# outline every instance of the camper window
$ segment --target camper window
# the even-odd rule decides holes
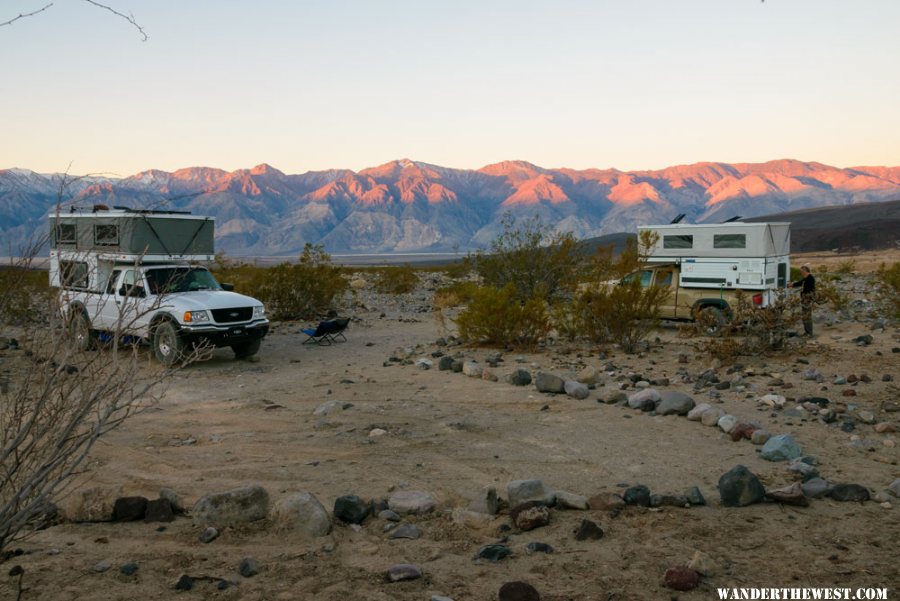
[[[665,235],[663,238],[663,247],[666,249],[693,249],[693,235]]]
[[[89,284],[88,271],[88,265],[84,262],[60,261],[60,275],[62,286],[65,288],[87,289]]]
[[[98,224],[94,226],[94,241],[96,246],[119,246],[119,237],[118,226],[113,224]]]
[[[57,245],[65,244],[68,245],[72,245],[76,244],[76,225],[73,223],[59,223],[56,228],[56,241]]]
[[[713,247],[717,249],[725,249],[746,248],[746,234],[714,234]]]

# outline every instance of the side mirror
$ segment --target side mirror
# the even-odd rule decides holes
[[[234,285],[230,283],[220,283],[222,290],[227,291],[233,291],[234,289]]]

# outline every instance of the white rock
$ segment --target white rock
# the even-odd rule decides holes
[[[736,417],[732,415],[727,414],[720,417],[717,423],[718,426],[723,432],[728,433],[734,428],[738,421]]]
[[[708,410],[713,408],[710,404],[706,403],[700,403],[688,412],[687,417],[688,421],[701,421],[703,414]]]
[[[388,501],[388,505],[391,510],[401,515],[408,514],[418,514],[427,513],[433,511],[435,507],[435,500],[431,494],[423,491],[397,491],[392,494]]]

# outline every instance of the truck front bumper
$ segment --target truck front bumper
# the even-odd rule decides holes
[[[179,333],[180,337],[187,343],[198,344],[206,343],[218,347],[225,347],[243,344],[261,339],[269,332],[269,322],[265,320],[247,324],[223,325],[182,326]]]

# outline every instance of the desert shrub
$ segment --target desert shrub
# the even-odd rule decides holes
[[[503,231],[492,241],[489,252],[478,252],[474,259],[475,270],[486,285],[501,288],[512,285],[515,297],[522,301],[537,298],[551,303],[562,297],[569,296],[577,285],[582,275],[584,264],[583,255],[579,252],[576,240],[571,233],[554,232],[552,227],[542,223],[538,216],[518,224],[508,212],[502,219]]]
[[[800,318],[801,302],[799,294],[780,294],[770,306],[762,308],[754,306],[750,297],[742,291],[738,291],[730,312],[728,323],[718,329],[716,336],[708,339],[701,344],[702,349],[712,356],[721,359],[728,359],[740,356],[756,356],[783,349],[788,339],[788,332]]]
[[[643,287],[639,278],[626,277],[639,270],[646,260],[646,250],[656,243],[652,232],[642,232],[641,237],[637,242],[630,243],[622,254],[614,258],[611,249],[603,249],[594,257],[592,265],[593,277],[599,284],[586,288],[580,292],[569,306],[572,312],[572,321],[588,338],[597,343],[616,342],[625,352],[632,353],[657,324],[660,307],[670,294],[670,289],[654,286]]]
[[[379,268],[375,275],[374,285],[375,289],[380,292],[397,295],[410,293],[415,289],[419,282],[416,272],[410,265],[403,265],[401,266],[388,266]]]
[[[272,319],[283,320],[315,318],[325,313],[347,289],[349,283],[343,276],[340,268],[331,264],[330,257],[321,246],[307,243],[297,263],[293,264],[287,263],[265,268],[247,265],[235,265],[225,261],[217,262],[213,269],[218,280],[234,284],[236,291],[255,297],[265,304],[267,313]]]
[[[533,299],[523,302],[518,299],[514,285],[510,284],[502,288],[487,286],[477,288],[467,306],[460,314],[456,321],[461,336],[475,343],[517,348],[532,348],[549,332],[551,326],[546,302],[539,299]]]
[[[473,269],[473,261],[468,257],[466,257],[461,260],[443,266],[439,269],[448,277],[454,279],[461,279],[469,276]]]
[[[826,304],[839,311],[845,309],[849,306],[850,300],[849,295],[838,287],[835,283],[840,281],[840,279],[835,279],[823,278],[817,282],[816,289],[816,302],[819,304]]]
[[[874,282],[876,294],[876,302],[881,310],[890,317],[900,319],[900,263],[895,263],[888,267],[882,264],[876,273]]]
[[[801,272],[799,267],[790,266],[790,272],[789,277],[791,282],[795,282],[800,280],[802,276]]]
[[[851,275],[855,273],[856,269],[856,262],[852,259],[847,259],[839,262],[830,270],[834,273],[844,275]]]

